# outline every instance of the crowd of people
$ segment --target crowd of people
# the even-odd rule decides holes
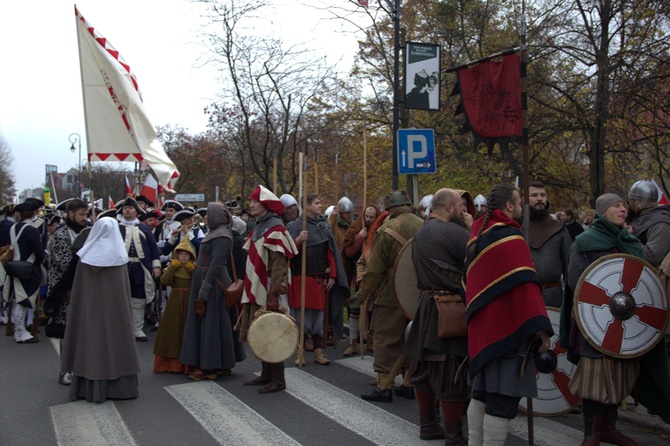
[[[179,373],[197,382],[231,374],[236,364],[246,358],[244,343],[264,313],[282,313],[304,329],[292,357],[294,366],[305,367],[307,351],[316,365],[329,366],[328,348],[346,340],[343,356],[373,352],[374,387],[360,394],[365,401],[392,403],[394,395],[417,400],[421,439],[444,439],[446,445],[503,445],[522,398],[538,396],[533,356],[549,351],[554,334],[577,366],[568,386],[582,401],[585,446],[607,443],[632,446],[637,443],[616,429],[617,407],[630,394],[663,419],[670,422],[670,382],[664,338],[641,357],[629,358],[609,354],[584,335],[576,324],[573,304],[582,273],[604,256],[624,253],[668,274],[670,254],[670,206],[658,204],[658,189],[651,181],[638,181],[631,187],[626,200],[612,193],[602,194],[580,222],[577,212],[567,208],[552,214],[546,186],[540,181],[529,182],[526,227],[520,191],[509,185],[496,185],[484,196],[446,187],[424,197],[416,208],[405,190],[392,190],[377,204],[365,204],[357,217],[353,201],[344,196],[323,214],[321,197],[309,193],[301,204],[289,193],[279,197],[260,184],[249,197],[248,209],[236,203],[211,203],[197,210],[170,199],[157,208],[147,197],[128,197],[106,212],[96,212],[80,199],[69,199],[52,209],[36,198],[3,207],[0,225],[0,283],[3,293],[2,319],[18,344],[38,343],[36,327],[43,321],[46,335],[61,339],[60,384],[69,385],[71,398],[98,402],[138,397],[139,362],[136,343],[148,341],[144,326],[156,331],[154,373]],[[394,286],[398,260],[408,248],[417,289],[416,311],[408,315]],[[243,383],[259,387],[260,394],[285,390],[284,362],[261,359],[261,374]],[[560,333],[554,333],[546,308],[562,311]],[[235,279],[244,280],[243,292],[234,292]],[[468,438],[463,431],[463,414],[467,414]],[[402,384],[393,386],[395,376],[402,375]]]

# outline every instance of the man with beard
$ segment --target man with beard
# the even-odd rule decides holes
[[[284,205],[272,192],[260,184],[250,195],[250,211],[257,222],[254,230],[247,239],[244,248],[248,252],[242,301],[242,309],[240,333],[240,341],[246,341],[249,328],[261,307],[265,306],[268,311],[280,311],[280,298],[285,299],[285,287],[289,285],[288,260],[297,255],[297,250],[280,217],[284,210]],[[284,363],[270,363],[262,361],[262,371],[260,376],[243,382],[245,386],[264,386],[259,389],[259,393],[271,393],[285,390]]]
[[[67,202],[66,209],[65,225],[57,229],[50,240],[46,250],[50,253],[50,266],[48,272],[48,284],[47,299],[44,305],[45,313],[52,318],[57,324],[65,326],[67,322],[67,318],[69,311],[69,301],[55,301],[53,291],[68,269],[73,256],[72,245],[76,237],[86,226],[88,207],[87,203],[79,198],[76,198]],[[70,385],[72,378],[72,372],[64,369],[64,364],[62,361],[59,379],[59,384]],[[61,336],[60,341],[61,355],[62,353],[63,339]]]
[[[332,212],[328,218],[334,236],[339,250],[341,251],[343,245],[346,232],[353,221],[353,216],[354,206],[352,201],[345,196],[339,200],[338,205],[334,207]]]
[[[529,244],[534,266],[542,287],[542,296],[546,306],[560,308],[561,304],[565,278],[567,277],[567,272],[570,246],[572,242],[569,233],[561,221],[554,219],[549,212],[550,207],[544,185],[541,181],[530,181],[529,186],[530,208]]]
[[[466,298],[469,369],[472,391],[472,399],[468,409],[469,445],[503,446],[506,440],[510,420],[516,416],[521,397],[537,397],[537,388],[534,361],[528,357],[534,343],[539,343],[538,352],[546,351],[550,346],[550,336],[554,333],[541,296],[540,284],[534,269],[530,253],[520,229],[523,213],[519,193],[513,186],[502,184],[493,187],[487,199],[487,214],[473,223],[468,244],[463,285]]]
[[[404,351],[412,361],[409,368],[409,383],[413,385],[419,409],[420,421],[420,439],[445,439],[444,445],[465,446],[467,442],[462,434],[462,411],[470,390],[467,384],[467,368],[458,371],[468,355],[466,337],[438,338],[438,315],[436,299],[454,297],[461,305],[460,288],[469,232],[461,226],[466,220],[459,195],[455,190],[445,188],[437,191],[432,198],[431,214],[429,219],[416,233],[412,246],[412,255],[418,287],[421,291],[418,307],[406,340]],[[444,430],[440,425],[436,412],[436,400],[440,401],[444,423]],[[467,221],[473,223],[470,215]]]
[[[292,315],[300,326],[301,306],[302,255],[306,255],[305,290],[305,336],[310,335],[314,346],[313,354],[315,364],[327,365],[331,362],[323,352],[324,322],[324,312],[327,299],[331,321],[338,321],[342,325],[342,319],[333,314],[336,310],[341,312],[342,304],[349,291],[339,251],[329,224],[321,214],[321,202],[317,194],[308,194],[306,211],[307,230],[303,231],[301,219],[295,220],[288,225],[287,229],[299,251],[298,255],[291,261],[292,275],[292,285],[289,290],[289,303]],[[295,365],[300,365],[304,359],[303,352],[297,351]],[[306,254],[302,250],[302,242],[306,240]],[[333,326],[334,333],[341,333],[337,328]]]
[[[393,402],[391,386],[394,377],[390,376],[395,364],[401,356],[405,341],[405,328],[409,321],[399,308],[393,295],[392,271],[399,252],[402,248],[417,232],[423,221],[412,212],[411,202],[405,190],[394,190],[384,198],[384,206],[390,213],[388,221],[379,228],[374,239],[367,262],[367,270],[361,281],[361,286],[357,294],[362,301],[377,290],[371,324],[373,332],[374,354],[373,366],[377,376],[377,386],[374,390],[361,394],[361,398],[368,401]],[[396,394],[412,399],[413,397],[406,375],[402,385],[396,390]]]
[[[349,285],[351,291],[357,289],[356,272],[356,264],[361,256],[364,243],[368,235],[369,228],[375,221],[381,212],[375,204],[366,207],[363,216],[358,218],[349,228],[345,234],[342,251],[342,257],[345,271]],[[348,347],[343,354],[345,356],[353,356],[356,352],[357,344],[359,336],[359,329],[360,309],[361,301],[352,293],[349,303],[349,328]]]
[[[147,337],[143,330],[145,311],[145,306],[155,298],[155,279],[159,278],[162,272],[158,248],[155,240],[149,228],[138,220],[138,214],[144,213],[132,197],[127,197],[120,205],[117,214],[120,232],[123,237],[129,260],[127,266],[130,280],[133,329],[136,341],[146,343]]]

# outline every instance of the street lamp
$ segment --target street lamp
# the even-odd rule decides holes
[[[78,143],[79,161],[78,180],[79,196],[81,200],[83,189],[81,181],[81,136],[77,133],[71,133],[68,138],[71,143],[70,151],[73,153],[75,152],[75,143]]]

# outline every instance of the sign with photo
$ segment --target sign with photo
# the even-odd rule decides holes
[[[405,54],[405,77],[406,81],[405,102],[405,108],[411,109],[432,110],[440,110],[440,46],[435,44],[430,44],[407,42]]]

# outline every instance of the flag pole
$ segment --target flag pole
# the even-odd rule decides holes
[[[79,31],[80,14],[75,3],[74,7],[75,9],[75,24],[77,32],[78,53],[79,57],[80,79],[81,82],[82,98],[84,113],[85,128],[86,150],[86,156],[88,168],[89,184],[92,184],[92,174],[91,163],[89,153],[89,136],[90,130],[87,117],[86,92],[84,86],[84,73],[81,55],[82,53],[82,43]],[[92,214],[91,219],[94,223],[96,220],[96,214],[95,207],[93,204],[92,209]],[[90,201],[94,204],[94,194],[92,186],[90,189]],[[79,191],[81,196],[82,191]]]
[[[520,38],[520,85],[521,99],[522,131],[523,165],[524,210],[524,219],[523,223],[524,231],[524,236],[527,242],[529,241],[530,211],[529,213],[529,153],[528,130],[527,103],[527,84],[526,80],[527,68],[526,39],[526,35],[525,0],[522,0],[522,4]],[[533,397],[527,397],[527,411],[528,445],[534,446],[534,430],[533,401]]]
[[[306,244],[306,240],[303,240],[301,248],[301,273],[300,294],[301,298],[300,317],[299,353],[298,351],[299,361],[299,368],[302,368],[304,364],[304,341],[305,329],[304,325],[305,311],[305,302],[306,284],[305,280],[306,270],[306,252],[307,248]],[[299,169],[299,188],[302,199],[302,231],[305,231],[307,226],[306,215],[306,205],[307,201],[304,193],[303,170],[303,153],[302,150],[299,154],[300,171]]]

